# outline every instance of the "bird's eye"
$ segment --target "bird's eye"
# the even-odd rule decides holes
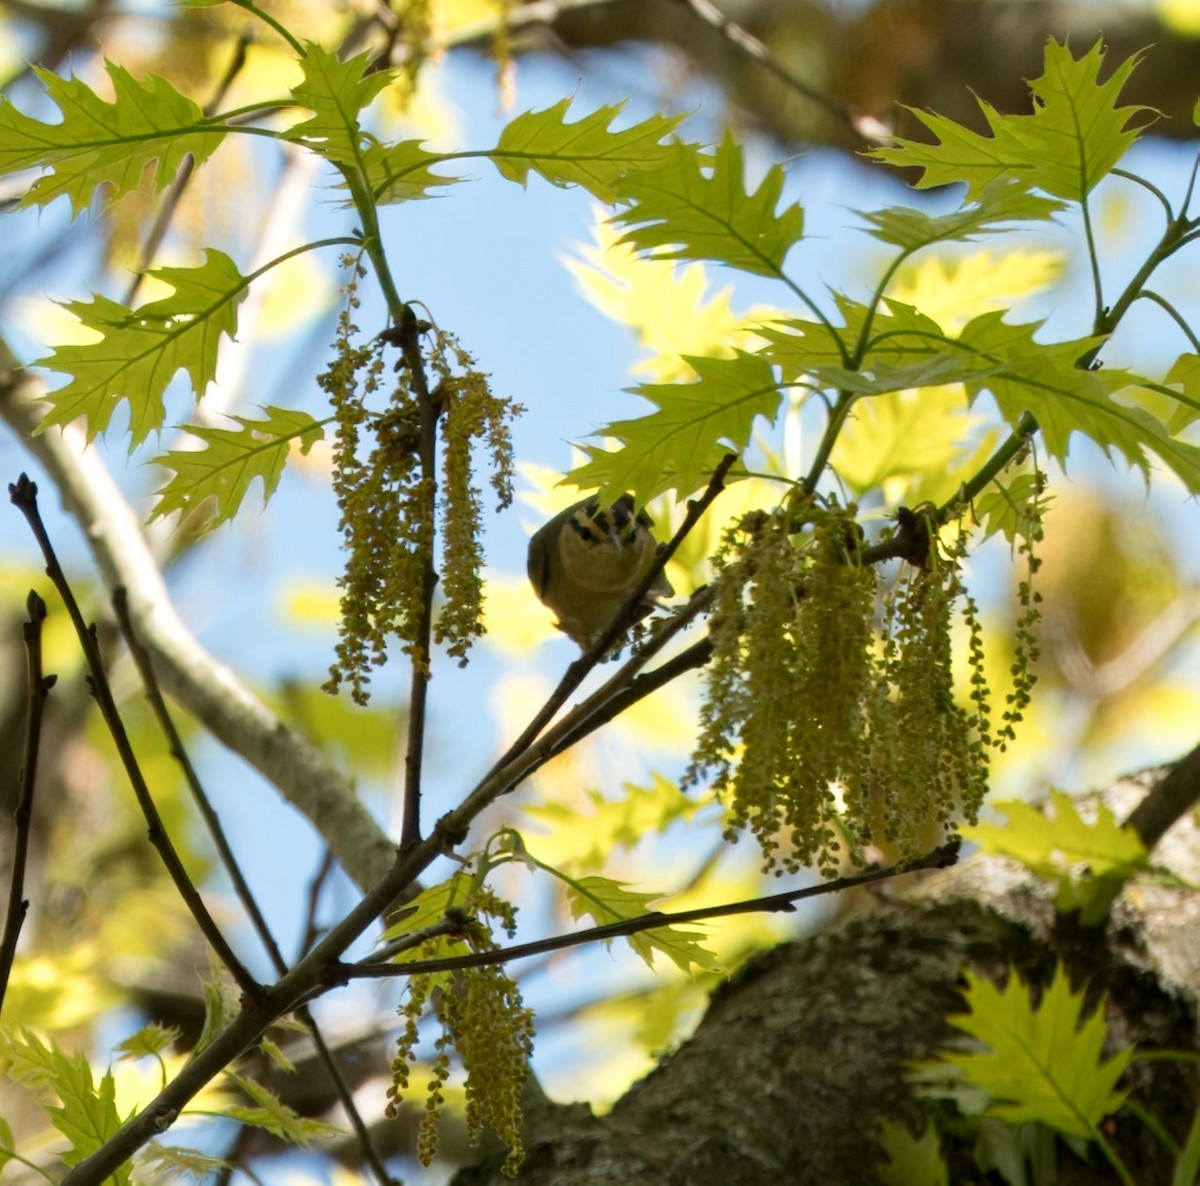
[[[581,538],[590,543],[598,543],[604,540],[606,533],[601,519],[593,516],[589,508],[582,508],[569,520],[570,525]]]

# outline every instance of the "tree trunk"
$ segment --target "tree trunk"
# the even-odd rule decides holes
[[[899,893],[812,938],[783,945],[757,958],[717,991],[694,1036],[623,1097],[608,1116],[594,1117],[585,1105],[538,1104],[527,1115],[522,1182],[582,1186],[623,1183],[691,1186],[784,1183],[818,1186],[859,1186],[876,1180],[883,1155],[877,1142],[879,1118],[888,1117],[920,1130],[924,1113],[905,1078],[907,1064],[928,1057],[956,1033],[945,1019],[962,1004],[957,990],[964,967],[998,981],[1013,969],[1025,979],[1047,984],[1057,962],[1066,962],[1073,983],[1107,995],[1107,1018],[1116,1040],[1150,1048],[1195,1049],[1195,992],[1200,983],[1200,898],[1188,889],[1163,886],[1150,876],[1126,887],[1105,930],[1089,931],[1055,914],[1048,890],[1014,863],[976,856]],[[1194,1073],[1176,1063],[1131,1071],[1137,1099],[1182,1142],[1196,1102]],[[1105,1129],[1140,1182],[1170,1181],[1170,1160],[1145,1127],[1124,1110]],[[1200,881],[1200,835],[1189,817],[1168,832],[1155,857],[1183,879]],[[1058,1142],[1059,1182],[1094,1184],[1117,1180],[1094,1149],[1087,1163]],[[1121,782],[1104,796],[1123,819],[1146,791],[1149,778]],[[943,1147],[955,1183],[980,1179],[972,1154],[947,1139]],[[458,1173],[454,1186],[501,1184],[497,1158]]]

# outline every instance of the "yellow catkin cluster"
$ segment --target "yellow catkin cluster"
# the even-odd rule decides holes
[[[1018,583],[1018,600],[1021,610],[1015,633],[1015,652],[1010,671],[1013,683],[1012,690],[1006,698],[1006,706],[997,738],[998,747],[1002,750],[1015,738],[1015,726],[1020,722],[1029,703],[1036,679],[1035,666],[1040,654],[1036,630],[1041,618],[1041,594],[1033,588],[1033,582],[1041,565],[1036,549],[1044,537],[1042,517],[1044,503],[1035,496],[1026,506],[1021,521],[1022,533],[1018,551],[1026,560],[1026,577]]]
[[[337,424],[334,448],[333,488],[341,511],[340,528],[348,561],[338,586],[342,589],[340,635],[326,690],[335,691],[344,680],[349,683],[354,701],[365,704],[371,668],[386,662],[388,636],[394,632],[411,645],[412,626],[420,612],[423,587],[422,557],[432,549],[433,527],[425,512],[427,479],[422,476],[418,462],[419,411],[409,389],[400,383],[391,392],[391,405],[381,416],[368,411],[368,399],[382,386],[383,362],[380,344],[355,345],[356,328],[346,312],[340,320],[334,362],[318,381],[330,396]],[[374,440],[368,451],[364,437]]]
[[[990,731],[978,616],[961,583],[957,554],[945,559],[932,554],[927,567],[909,566],[882,605],[876,569],[863,564],[855,508],[810,500],[749,518],[727,533],[717,559],[718,593],[712,624],[713,647],[698,744],[687,780],[708,776],[728,805],[730,836],[749,828],[762,847],[767,868],[792,871],[811,864],[834,876],[843,860],[859,861],[868,841],[890,842],[904,855],[916,855],[926,827],[974,817],[985,789]],[[963,601],[972,677],[966,709],[953,696],[950,640],[953,606]]]
[[[319,381],[330,397],[336,420],[333,485],[339,504],[347,562],[341,579],[340,635],[326,690],[333,692],[345,681],[356,703],[367,703],[371,669],[386,662],[388,639],[395,634],[413,661],[427,670],[428,656],[419,652],[418,635],[426,594],[426,574],[432,571],[436,534],[440,527],[442,543],[439,614],[434,631],[435,642],[446,642],[450,654],[463,661],[471,644],[482,632],[481,495],[473,480],[475,450],[487,452],[492,469],[491,484],[502,507],[511,502],[513,462],[509,423],[520,407],[493,395],[471,359],[447,334],[436,333],[427,366],[436,385],[428,398],[442,433],[440,490],[435,501],[436,477],[421,468],[422,409],[406,368],[390,393],[390,404],[381,414],[368,411],[368,399],[380,390],[384,369],[379,341],[357,346],[350,311],[356,304],[353,294],[340,322],[334,361]]]
[[[428,1166],[437,1149],[437,1121],[444,1103],[444,1089],[451,1071],[450,1050],[456,1050],[465,1075],[466,1117],[469,1139],[476,1144],[488,1128],[509,1146],[502,1172],[514,1177],[524,1157],[521,1139],[521,1096],[528,1073],[534,1033],[533,1012],[524,1006],[518,987],[498,963],[449,973],[420,974],[410,980],[401,1012],[405,1025],[398,1039],[386,1114],[394,1118],[409,1086],[420,1017],[430,1002],[440,1025],[418,1138],[418,1158]],[[473,917],[464,923],[461,938],[473,952],[497,949],[486,917],[494,918],[511,936],[513,919],[512,907],[483,888],[473,894],[469,904]],[[432,957],[434,949],[421,953]]]
[[[473,640],[483,633],[482,491],[473,483],[473,451],[481,445],[488,453],[492,471],[491,484],[499,511],[511,504],[513,464],[510,423],[521,407],[491,393],[486,376],[477,370],[473,359],[448,335],[438,332],[430,368],[439,376],[438,395],[442,402],[442,433],[444,442],[440,502],[442,541],[441,591],[443,604],[435,626],[434,641],[447,644],[448,653],[463,661]]]
[[[957,572],[948,565],[933,564],[928,570],[908,569],[887,599],[886,626],[871,717],[871,743],[868,751],[867,788],[876,808],[879,834],[905,857],[917,856],[927,839],[922,832],[932,824],[951,825],[957,815],[973,821],[986,791],[987,751],[971,716],[954,697],[950,640],[953,605],[961,590]]]

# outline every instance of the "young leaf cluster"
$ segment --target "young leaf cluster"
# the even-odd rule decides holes
[[[979,823],[964,831],[968,839],[978,841],[984,851],[1013,858],[1056,887],[1055,908],[1062,913],[1077,911],[1084,926],[1095,926],[1105,919],[1114,898],[1128,879],[1146,867],[1149,855],[1133,830],[1119,824],[1110,808],[1098,802],[1094,822],[1084,821],[1072,796],[1052,790],[1050,800],[1054,815],[1049,818],[1034,805],[1011,800],[994,805],[1007,816],[1005,824]]]
[[[1085,992],[1072,990],[1065,969],[1059,965],[1050,984],[1040,991],[1011,974],[1002,986],[966,971],[965,1013],[952,1015],[948,1020],[971,1040],[942,1049],[936,1061],[919,1065],[911,1075],[927,1095],[950,1095],[971,1118],[996,1117],[1009,1125],[1040,1124],[1068,1138],[1097,1145],[1124,1183],[1135,1181],[1105,1137],[1104,1121],[1124,1106],[1128,1093],[1117,1086],[1135,1056],[1131,1046],[1105,1054],[1112,1047],[1103,998],[1085,1015]]]

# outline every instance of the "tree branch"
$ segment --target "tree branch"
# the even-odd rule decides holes
[[[1200,799],[1200,744],[1173,765],[1162,779],[1158,781],[1125,821],[1125,825],[1134,830],[1148,851],[1152,851],[1172,825],[1186,814]]]
[[[287,974],[288,966],[233,852],[220,820],[191,763],[159,689],[150,657],[136,636],[129,618],[127,594],[122,587],[114,591],[113,602],[119,626],[138,668],[153,712],[183,773],[234,889],[279,976]],[[354,1130],[364,1158],[382,1186],[394,1186],[395,1180],[388,1175],[350,1091],[310,1010],[305,1007],[297,1010],[297,1016],[308,1030],[319,1059]]]
[[[28,714],[24,755],[21,769],[19,797],[14,813],[15,833],[9,897],[3,936],[0,940],[0,1012],[2,1009],[20,933],[28,908],[28,901],[23,897],[25,872],[32,825],[32,817],[42,719],[45,701],[57,677],[42,675],[41,629],[47,612],[44,600],[33,590],[27,599],[29,619],[24,625],[23,633],[27,658],[27,692]]]
[[[167,833],[129,741],[110,687],[94,629],[86,623],[50,541],[38,509],[36,485],[23,473],[16,483],[9,486],[10,498],[26,518],[46,560],[47,574],[60,594],[76,632],[90,670],[92,691],[114,742],[148,826],[150,841],[158,851],[171,878],[202,933],[248,999],[255,1001],[263,990],[237,956],[212,917],[185,868]]]
[[[242,756],[306,816],[331,847],[350,877],[364,890],[378,881],[391,864],[395,848],[346,780],[309,741],[283,722],[227,667],[214,659],[195,639],[172,606],[162,575],[130,506],[114,482],[96,447],[89,448],[81,430],[73,426],[34,434],[40,417],[36,404],[44,389],[38,379],[19,369],[7,347],[0,340],[0,414],[54,482],[67,509],[79,523],[106,586],[128,588],[130,618],[154,662],[165,690],[229,749]]]
[[[922,870],[947,868],[957,862],[961,842],[955,839],[914,860],[773,895],[681,911],[653,911],[644,915],[540,940],[440,959],[395,963],[389,962],[390,945],[382,945],[371,960],[339,966],[338,973],[349,980],[440,972],[492,965],[656,929],[747,913],[792,912],[797,901],[834,893]]]
[[[433,597],[438,578],[433,561],[434,530],[437,488],[436,464],[437,430],[442,408],[440,400],[430,394],[419,337],[427,326],[418,321],[411,305],[405,305],[395,339],[401,348],[419,410],[419,431],[418,452],[423,482],[421,515],[425,528],[422,562],[422,587],[420,611],[414,638],[415,649],[411,656],[412,671],[405,764],[405,792],[400,843],[402,848],[416,843],[421,838],[420,801],[428,686],[431,677],[430,660]]]

